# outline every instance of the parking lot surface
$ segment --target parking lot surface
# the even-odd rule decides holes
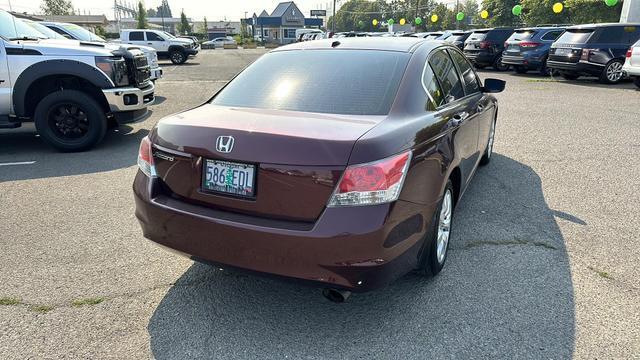
[[[157,83],[157,99],[146,121],[113,129],[96,149],[83,153],[59,153],[44,145],[31,126],[0,133],[0,358],[141,358],[172,359],[195,358],[245,359],[258,358],[357,358],[378,359],[473,358],[640,358],[640,205],[640,109],[640,94],[630,83],[607,87],[592,80],[566,81],[530,75],[481,71],[481,78],[496,77],[507,81],[507,89],[498,96],[500,104],[494,158],[489,166],[480,168],[455,213],[451,251],[444,271],[433,279],[410,274],[382,290],[352,296],[344,305],[327,302],[315,288],[215,269],[161,249],[143,238],[135,216],[131,185],[137,169],[136,158],[140,140],[164,116],[199,105],[265,50],[206,50],[182,67],[164,63],[165,78]]]

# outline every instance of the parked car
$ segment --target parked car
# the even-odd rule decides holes
[[[152,47],[156,50],[159,57],[167,57],[175,64],[184,64],[189,58],[197,55],[199,51],[200,47],[198,43],[192,40],[183,38],[178,38],[169,33],[164,31],[144,29],[126,29],[120,31],[120,40],[122,43]]]
[[[529,28],[516,29],[505,43],[505,49],[502,56],[502,63],[513,66],[514,70],[518,73],[523,74],[530,70],[534,70],[538,71],[543,75],[548,75],[549,71],[546,64],[552,43],[564,32],[564,28],[558,27],[533,27]]]
[[[470,31],[452,31],[451,35],[447,38],[446,37],[445,41],[454,45],[460,49],[461,50],[463,50],[465,40],[470,36],[472,32]]]
[[[496,99],[489,93],[503,91],[504,81],[487,78],[483,85],[463,53],[453,45],[410,38],[377,38],[341,39],[337,45],[333,39],[289,44],[264,55],[234,78],[207,103],[195,109],[162,119],[141,142],[138,160],[139,170],[134,180],[135,212],[145,237],[196,259],[224,268],[241,269],[287,277],[320,285],[330,300],[343,301],[350,291],[365,291],[380,287],[414,269],[433,274],[440,273],[446,261],[454,210],[479,164],[491,161],[498,107]]]
[[[635,85],[640,89],[640,39],[627,51],[625,63],[623,67],[623,71],[625,75],[632,79]]]
[[[66,39],[88,42],[108,43],[118,47],[132,48],[133,46],[114,41],[108,42],[103,38],[91,32],[84,28],[74,24],[55,22],[32,22],[34,27],[38,25],[40,26],[37,30],[41,32],[46,31],[40,27],[42,27],[50,30],[50,32],[45,34],[51,39],[50,33],[53,32]],[[137,45],[135,47],[141,50],[147,58],[147,62],[150,68],[150,79],[155,82],[155,81],[163,77],[163,71],[159,65],[157,53],[152,47]]]
[[[510,37],[514,30],[513,28],[499,27],[501,28],[494,28],[474,30],[472,34],[467,39],[464,44],[464,54],[473,62],[476,67],[481,69],[487,66],[492,66],[495,70],[502,71],[507,70],[509,66],[502,63],[502,56],[505,41]]]
[[[640,38],[640,24],[603,23],[599,24],[578,25],[570,27],[552,44],[547,65],[551,69],[555,69],[566,79],[573,80],[583,75],[598,76],[601,82],[609,84],[617,83],[623,79],[624,75],[622,70],[625,59],[625,55],[630,46]]]
[[[296,29],[295,31],[296,41],[302,41],[302,36],[308,33],[321,32],[321,30],[317,29],[304,28],[300,29]]]
[[[44,35],[49,39],[68,40],[69,38],[61,35],[57,32],[56,32],[44,25],[42,23],[27,19],[21,19],[21,21]]]
[[[237,45],[236,41],[233,37],[229,36],[225,36],[227,37],[220,37],[207,41],[203,42],[202,45],[211,46],[215,48],[223,48],[225,44],[226,45]]]
[[[154,86],[149,77],[149,67],[144,54],[139,49],[125,49],[97,43],[86,43],[68,40],[51,40],[41,33],[5,11],[0,10],[0,128],[16,128],[27,122],[34,122],[39,135],[45,142],[62,151],[82,151],[90,149],[102,140],[107,130],[110,120],[125,123],[135,121],[147,114],[147,106],[154,101]]]

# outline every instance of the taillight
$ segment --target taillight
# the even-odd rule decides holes
[[[482,49],[486,49],[490,48],[491,44],[489,41],[481,41],[479,45],[480,48]]]
[[[585,61],[589,61],[589,57],[591,54],[592,49],[582,49],[582,51],[581,55],[580,60]]]
[[[627,58],[631,58],[632,56],[632,49],[630,48],[626,53],[625,57]]]
[[[156,172],[154,164],[151,141],[149,139],[146,135],[142,140],[140,144],[138,158],[137,162],[140,169],[146,176],[151,177],[156,177]]]
[[[348,166],[341,179],[328,204],[329,207],[371,205],[392,202],[398,199],[409,165],[411,157],[411,150],[379,161],[370,163]]]
[[[535,42],[522,42],[518,45],[522,48],[532,48],[540,46],[542,44]]]

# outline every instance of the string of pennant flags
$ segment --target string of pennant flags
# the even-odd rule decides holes
[[[372,19],[372,25],[375,26],[385,23],[392,26],[396,21],[392,18],[389,19],[381,21],[377,19]],[[557,14],[561,13],[564,9],[564,4],[561,2],[557,2],[552,5],[552,11]],[[524,9],[519,3],[510,10],[514,16],[520,16]],[[491,16],[488,10],[482,10],[479,14],[481,19],[487,19]],[[619,0],[603,0],[607,6],[612,7],[618,4]],[[456,21],[462,21],[466,16],[464,12],[458,12],[456,15]],[[430,19],[431,23],[437,23],[440,17],[436,14],[431,14]],[[424,22],[420,16],[412,20],[415,25],[420,25]],[[409,22],[404,18],[399,19],[399,25],[404,25]],[[365,24],[361,21],[359,21],[359,26],[363,26]]]

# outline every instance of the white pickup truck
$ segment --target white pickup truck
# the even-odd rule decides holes
[[[191,39],[185,38],[178,38],[164,31],[144,29],[129,29],[120,31],[120,42],[128,44],[153,47],[156,50],[159,57],[167,57],[175,64],[183,64],[190,57],[198,54],[200,47],[196,42]]]
[[[93,42],[108,43],[105,39],[80,26],[74,24],[66,23],[44,21],[35,23],[44,26],[67,39],[89,42]],[[157,52],[151,47],[139,45],[134,45],[144,53],[150,66],[151,80],[155,82],[155,81],[163,77],[163,71],[159,66]],[[113,43],[114,46],[124,46],[118,41]]]
[[[154,101],[154,85],[150,80],[149,66],[145,55],[135,47],[128,49],[99,43],[64,40],[52,40],[7,12],[0,10],[0,128],[16,128],[27,122],[33,122],[42,139],[59,150],[66,151],[85,151],[98,144],[104,137],[111,120],[124,124],[145,117],[149,105]]]

